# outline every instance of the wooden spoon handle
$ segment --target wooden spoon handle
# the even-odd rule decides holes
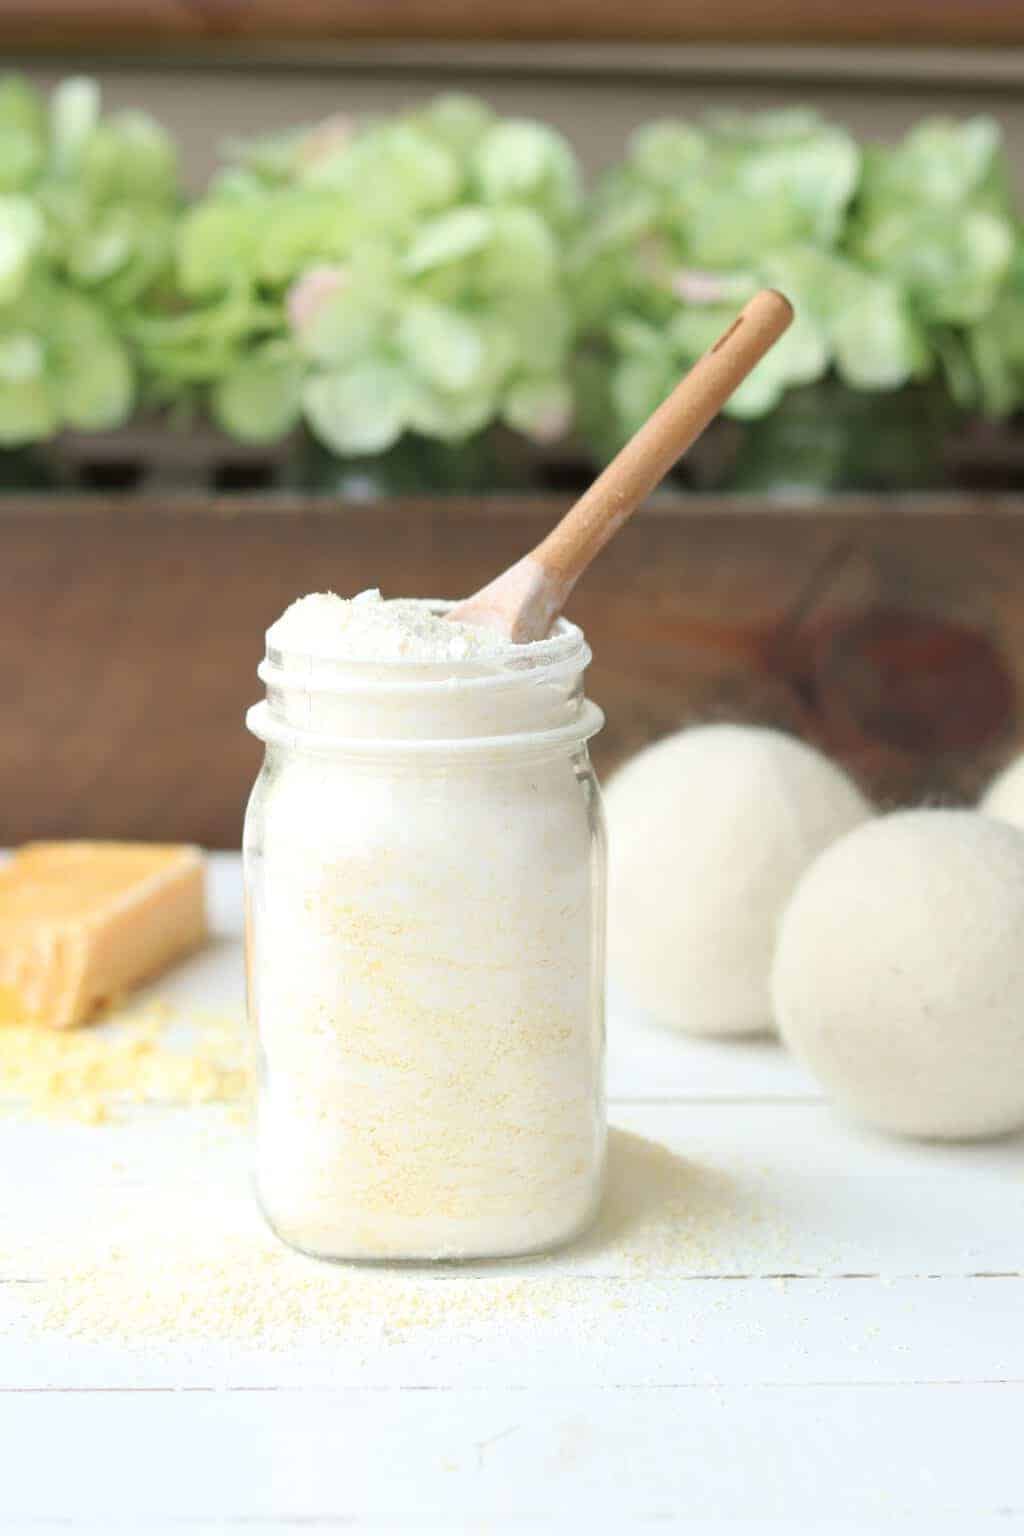
[[[545,569],[565,597],[591,561],[713,419],[746,376],[787,329],[794,315],[788,300],[775,290],[763,290],[751,299],[724,334],[696,364],[547,537],[534,550],[531,557]]]

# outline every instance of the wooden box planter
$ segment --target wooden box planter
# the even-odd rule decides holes
[[[213,846],[235,846],[260,748],[244,731],[243,712],[260,693],[255,674],[265,627],[296,594],[318,588],[452,595],[469,591],[533,543],[565,507],[566,496],[344,503],[296,497],[183,496],[151,490],[144,498],[25,496],[0,503],[0,631],[7,697],[0,754],[0,844],[40,836],[107,835],[195,839]],[[666,495],[644,511],[597,563],[571,607],[595,648],[589,690],[609,716],[595,751],[602,772],[647,741],[690,720],[737,719],[785,725],[836,754],[885,802],[970,798],[1017,745],[1024,691],[1024,497],[841,498],[812,503]]]

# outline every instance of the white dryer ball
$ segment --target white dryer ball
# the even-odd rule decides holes
[[[979,809],[988,815],[1024,828],[1024,754],[1012,761],[992,782],[979,803]]]
[[[784,1040],[848,1112],[877,1126],[905,1135],[951,1139],[1000,1134],[1024,1124],[1024,833],[973,811],[932,809],[898,813],[858,829],[824,853],[800,883],[782,921],[773,979],[776,1018]]]
[[[774,730],[714,724],[677,733],[641,752],[611,780],[606,797],[609,838],[609,958],[612,977],[652,1016],[679,1029],[699,1034],[730,1035],[761,1032],[771,1027],[770,974],[778,921],[799,876],[827,845],[871,815],[871,807],[847,775],[810,747]]]

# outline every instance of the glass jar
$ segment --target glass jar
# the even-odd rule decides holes
[[[356,664],[268,650],[260,671],[268,696],[248,713],[248,726],[266,745],[265,762],[249,801],[244,837],[250,1010],[260,1047],[260,1085],[256,1121],[256,1177],[260,1205],[277,1235],[306,1253],[340,1259],[462,1259],[531,1253],[564,1243],[588,1226],[600,1200],[604,1158],[604,835],[599,793],[586,746],[604,718],[583,696],[582,675],[591,655],[579,630],[562,620],[548,640],[517,648],[514,662]]]

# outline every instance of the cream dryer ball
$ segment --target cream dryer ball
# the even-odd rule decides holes
[[[1015,825],[1024,829],[1024,754],[1014,759],[991,783],[980,802],[979,807],[984,813]]]
[[[637,755],[609,783],[606,799],[609,839],[609,955],[612,978],[653,1017],[684,1031],[712,1035],[754,1033],[771,1027],[770,974],[779,918],[801,874],[827,845],[871,816],[871,807],[846,774],[814,750],[778,731],[724,724],[692,728],[666,738]]]
[[[995,1135],[1024,1125],[1024,833],[974,811],[933,809],[897,813],[856,830],[822,855],[800,884],[783,919],[774,971],[775,1014],[784,1039],[849,1113],[885,1129],[907,1135],[952,1139]]]

